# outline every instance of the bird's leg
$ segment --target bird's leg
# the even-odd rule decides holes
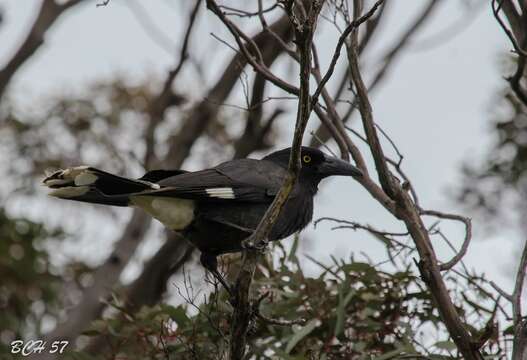
[[[200,257],[200,261],[203,266],[219,281],[229,294],[230,298],[234,300],[234,293],[231,287],[224,278],[218,270],[218,265],[216,256],[211,254],[202,252]]]

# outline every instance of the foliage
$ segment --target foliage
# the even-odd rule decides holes
[[[285,251],[273,267],[269,258],[262,264],[256,277],[255,286],[259,300],[250,335],[249,359],[375,359],[408,358],[457,359],[454,343],[445,334],[438,312],[430,293],[419,278],[414,275],[409,264],[401,264],[390,272],[367,262],[355,261],[352,256],[347,262],[334,260],[331,266],[317,264],[323,267],[322,273],[315,277],[306,276],[300,262],[294,253],[287,255]],[[228,348],[229,320],[232,309],[225,291],[219,290],[201,298],[188,288],[178,292],[187,300],[185,304],[177,306],[163,304],[143,308],[133,315],[115,298],[112,306],[118,314],[104,320],[96,320],[85,334],[97,343],[109,344],[106,359],[224,359]],[[467,282],[464,277],[451,276],[449,280],[455,291],[454,297],[460,300],[458,310],[464,321],[471,322],[472,333],[484,332],[485,320],[491,319],[489,323],[494,326],[494,312],[486,307],[486,303],[492,304],[492,294],[485,291],[474,274]],[[487,344],[483,350],[491,358],[497,358],[504,353],[500,342],[505,334],[485,334]],[[266,319],[294,320],[305,319],[302,324],[279,326],[261,318],[260,313]],[[230,264],[229,272],[236,272],[235,264]]]
[[[3,209],[0,209],[0,276],[1,280],[0,286],[0,354],[7,351],[7,345],[11,340],[25,338],[29,336],[39,336],[41,332],[41,325],[44,319],[52,315],[56,315],[58,302],[57,295],[62,281],[49,261],[48,253],[42,247],[44,241],[50,237],[59,237],[60,233],[47,231],[42,225],[25,219],[9,218]]]
[[[253,298],[258,298],[250,339],[249,357],[256,359],[364,359],[417,358],[446,359],[460,356],[439,315],[439,308],[430,295],[451,297],[461,322],[470,332],[469,340],[489,358],[506,356],[512,332],[506,306],[482,274],[471,273],[463,264],[437,275],[434,279],[445,278],[446,290],[436,291],[443,282],[425,284],[414,272],[413,255],[421,260],[421,265],[436,265],[432,243],[424,254],[415,255],[410,238],[390,262],[381,265],[349,259],[324,265],[313,259],[324,271],[314,277],[307,276],[294,251],[261,265],[255,282]],[[239,79],[247,102],[247,127],[238,141],[230,134],[237,130],[208,106],[225,106],[232,87],[228,77],[210,89],[211,98],[195,108],[194,114],[202,113],[207,122],[191,116],[184,122],[187,110],[182,107],[197,92],[207,93],[199,83],[194,89],[174,80],[185,60],[192,57],[186,46],[194,20],[190,20],[186,35],[180,39],[183,46],[178,65],[168,72],[163,91],[161,84],[150,79],[134,86],[118,79],[95,83],[82,94],[67,94],[46,104],[39,104],[32,113],[31,106],[10,103],[3,96],[0,111],[1,150],[6,155],[0,165],[7,175],[1,191],[11,196],[15,187],[22,188],[27,195],[46,168],[85,163],[110,169],[118,173],[132,173],[157,166],[166,159],[167,149],[176,144],[189,153],[195,142],[222,151],[212,151],[205,161],[214,163],[227,155],[245,140],[251,151],[267,147],[266,137],[273,120],[260,124],[263,103],[267,103],[261,69],[270,69],[273,60],[257,69],[254,77],[235,75],[241,59],[225,68],[224,76]],[[94,321],[86,332],[88,348],[97,358],[128,359],[222,359],[227,352],[232,308],[224,291],[213,292],[202,299],[186,288],[186,304],[177,306],[163,303],[132,312],[126,302],[116,297],[104,307],[103,319]],[[90,284],[79,280],[91,271],[83,265],[71,264],[57,270],[51,265],[43,244],[51,237],[58,237],[59,233],[47,232],[42,225],[23,219],[12,219],[0,212],[0,347],[5,352],[10,339],[40,337],[44,323],[56,323],[63,317],[65,307],[79,302],[81,288]],[[503,194],[511,189],[523,196],[524,170],[527,163],[526,108],[508,91],[505,96],[508,119],[495,124],[498,140],[487,163],[481,168],[467,167],[467,186],[461,196],[462,200],[495,215],[503,208]],[[319,112],[336,124],[343,124],[357,106],[367,104],[367,96],[356,98],[358,65],[341,70],[344,75],[334,99],[327,95]],[[381,79],[398,52],[429,14],[428,9],[386,57],[369,90]],[[39,39],[46,30],[38,20],[29,33],[29,51],[16,52],[20,65],[43,43],[38,41],[31,45],[31,39]],[[358,50],[363,51],[381,19],[382,11],[368,23]],[[341,11],[344,20],[349,20],[349,10],[342,1],[331,1],[334,26]],[[289,320],[306,319],[301,325],[275,326],[266,317]],[[104,285],[106,291],[92,297],[96,307],[112,288],[116,291],[123,283]],[[349,69],[356,88],[349,88],[350,100],[337,101],[349,82]],[[385,162],[374,141],[370,145],[377,166]],[[349,105],[349,110],[341,120],[336,102]],[[258,47],[245,38],[237,45],[250,44],[265,54],[270,45]],[[90,359],[87,351],[69,353],[71,358]],[[132,256],[123,260],[112,255],[107,260],[120,259],[124,266],[114,266],[118,275]],[[16,68],[0,81],[0,96]],[[415,196],[411,214],[419,218],[421,209]],[[287,52],[293,58],[299,55],[287,48],[289,40],[279,39],[287,46],[276,53]],[[47,0],[42,9],[51,6],[51,14],[62,8]],[[351,142],[346,133],[337,132],[331,136],[338,142],[344,137]],[[72,340],[85,328],[87,322],[77,324]],[[434,237],[434,226],[426,232],[423,225],[416,231]],[[187,92],[182,96],[172,90],[174,83]],[[241,12],[234,16],[254,18],[257,13]],[[389,252],[393,252],[391,241],[387,236],[386,245]],[[403,180],[407,180],[398,166],[393,166]],[[133,244],[125,251],[131,255],[136,250]],[[401,189],[413,190],[408,180]],[[317,59],[312,70],[321,73]],[[374,177],[370,189],[378,189]],[[58,298],[58,293],[76,300]],[[372,130],[376,124],[370,118],[369,123]],[[338,144],[343,148],[350,147],[346,142]],[[439,2],[431,1],[430,10]]]

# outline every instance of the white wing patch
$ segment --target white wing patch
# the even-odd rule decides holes
[[[134,180],[135,182],[139,182],[146,185],[155,190],[158,190],[162,187],[158,184],[147,181],[136,179],[138,180]]]
[[[225,199],[235,199],[235,195],[233,189],[229,187],[223,187],[219,188],[211,188],[205,189],[206,193],[211,197]]]

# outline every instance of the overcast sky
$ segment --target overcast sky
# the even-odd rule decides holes
[[[383,86],[372,95],[375,119],[397,143],[405,155],[404,166],[419,194],[424,207],[456,212],[464,211],[447,196],[447,190],[455,188],[460,180],[459,170],[463,161],[479,159],[488,149],[491,140],[489,133],[498,91],[503,86],[500,59],[510,47],[491,14],[489,5],[484,2],[467,12],[464,0],[447,0],[442,6],[390,73]],[[92,80],[124,75],[132,81],[152,76],[161,77],[174,63],[174,56],[169,49],[173,45],[177,54],[178,44],[171,44],[171,35],[180,33],[185,24],[181,22],[181,13],[187,13],[187,7],[175,2],[155,0],[141,2],[148,14],[167,37],[166,44],[155,43],[146,33],[123,0],[113,0],[108,7],[95,8],[96,1],[89,1],[62,17],[46,38],[46,44],[20,70],[12,81],[11,93],[19,102],[28,106],[51,94],[68,92],[81,92]],[[315,217],[331,216],[359,221],[387,229],[400,230],[400,226],[357,185],[348,178],[323,181],[316,203]],[[517,241],[512,233],[505,233],[486,238],[475,220],[475,236],[466,259],[468,265],[485,272],[500,283],[507,283],[508,272],[515,261]],[[314,240],[314,245],[301,250],[324,260],[330,255],[349,256],[350,252],[365,252],[374,259],[382,259],[385,253],[376,241],[362,233],[346,231],[335,232],[329,236],[329,224],[314,229],[311,225],[305,233]],[[5,21],[0,28],[0,67],[4,64],[22,39],[34,16],[39,1],[0,0],[0,7],[4,9]],[[209,85],[214,81],[225,62],[233,53],[208,35],[212,31],[230,40],[220,23],[210,13],[198,23],[200,47],[193,49],[195,57],[209,58],[205,70]],[[382,50],[397,36],[426,1],[399,1],[393,3],[389,17],[373,50]],[[83,245],[84,252],[108,253],[108,245],[119,229],[109,221],[102,227],[82,227],[87,233],[97,237],[97,241]],[[331,56],[337,38],[327,24],[320,27],[319,49],[324,65]],[[24,212],[36,217],[45,218],[40,207],[29,209],[13,204],[13,211]],[[281,121],[286,134],[279,139],[280,148],[288,145],[292,122]],[[461,240],[462,232],[457,227],[444,225],[457,245]],[[369,65],[378,60],[379,51],[369,51],[362,61]],[[144,254],[155,252],[155,245],[151,243],[140,251]],[[317,119],[313,116],[307,131],[317,128]],[[186,162],[184,168],[193,169],[200,165]],[[57,224],[67,225],[67,219],[55,219]],[[126,218],[127,210],[122,210],[119,222]],[[198,81],[187,76],[186,82]]]

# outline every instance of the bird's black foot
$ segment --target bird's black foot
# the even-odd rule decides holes
[[[202,253],[200,257],[200,261],[204,268],[208,270],[214,277],[225,289],[228,292],[230,300],[229,300],[232,305],[234,300],[234,292],[232,288],[218,270],[217,267],[217,260],[216,256],[208,253]]]
[[[265,252],[265,251],[267,247],[268,241],[264,240],[257,244],[254,241],[253,237],[249,235],[249,237],[245,239],[241,242],[241,246],[243,249],[250,250],[254,250],[262,253]]]

